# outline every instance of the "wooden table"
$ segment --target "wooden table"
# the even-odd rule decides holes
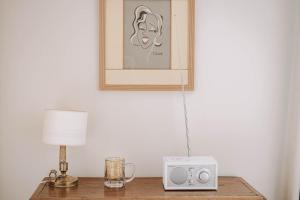
[[[60,199],[71,200],[104,200],[102,199],[114,200],[118,199],[125,200],[231,200],[229,199],[238,200],[267,200],[240,177],[219,177],[219,187],[218,191],[164,191],[161,178],[137,178],[132,182],[127,184],[125,189],[115,190],[105,188],[103,184],[103,178],[79,178],[79,184],[77,187],[65,189],[61,188],[50,188],[46,182],[40,184],[30,199],[31,200],[56,200]]]

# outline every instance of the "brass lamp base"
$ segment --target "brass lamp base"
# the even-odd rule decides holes
[[[78,185],[78,179],[77,177],[67,176],[69,175],[64,176],[60,176],[62,175],[58,176],[55,180],[49,182],[49,185],[52,187],[66,188],[73,187]]]
[[[65,173],[68,171],[68,162],[66,162],[66,147],[65,145],[61,145],[60,147],[59,162],[59,169],[61,173],[61,175],[57,176],[57,171],[55,170],[51,170],[49,174],[49,186],[52,187],[66,188],[73,187],[78,185],[78,178],[76,177],[70,176]]]

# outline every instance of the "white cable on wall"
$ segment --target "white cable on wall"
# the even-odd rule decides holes
[[[191,153],[190,143],[189,126],[188,119],[188,115],[186,103],[185,89],[183,81],[183,76],[181,72],[181,84],[182,90],[181,90],[183,102],[184,117],[185,121],[185,130],[186,140],[187,156],[190,157]]]

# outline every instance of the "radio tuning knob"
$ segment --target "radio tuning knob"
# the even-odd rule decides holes
[[[201,169],[198,173],[198,179],[200,183],[207,183],[209,181],[210,177],[210,171],[207,169]]]

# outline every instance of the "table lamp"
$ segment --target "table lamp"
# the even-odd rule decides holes
[[[87,112],[76,111],[54,110],[46,110],[44,123],[43,138],[43,142],[47,144],[58,145],[60,146],[59,157],[59,169],[61,173],[58,177],[56,174],[56,170],[51,170],[49,175],[50,179],[49,185],[55,187],[72,187],[78,185],[78,178],[67,175],[68,166],[68,162],[66,160],[66,146],[77,146],[84,145],[86,141],[87,120],[88,114]]]

